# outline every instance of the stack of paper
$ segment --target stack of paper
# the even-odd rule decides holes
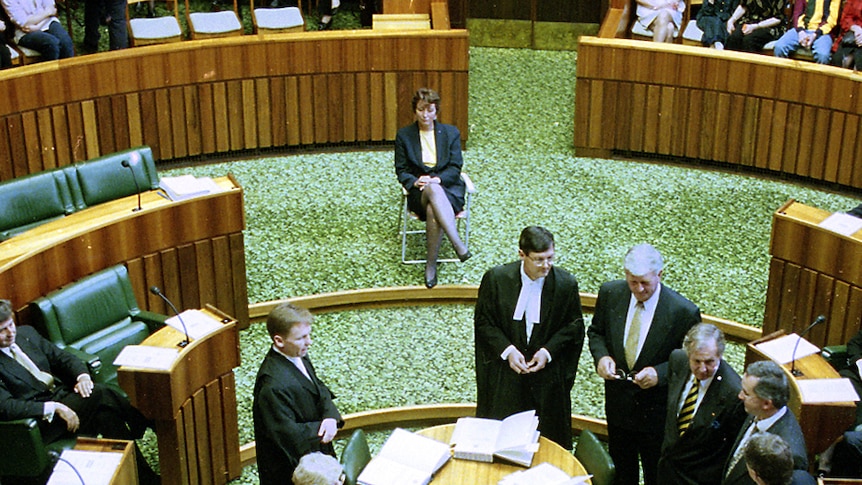
[[[769,358],[780,364],[785,364],[794,360],[794,349],[796,350],[795,359],[798,360],[802,358],[820,352],[819,348],[805,339],[800,337],[794,333],[756,344],[755,347]],[[798,342],[798,349],[796,347]]]
[[[357,482],[361,485],[427,485],[431,480],[434,474],[447,462],[451,455],[449,446],[444,443],[410,432],[400,428],[396,428],[384,444],[377,456],[371,460],[358,477]]]
[[[850,380],[846,378],[835,378],[833,379],[799,379],[796,381],[804,402],[810,403],[851,402],[856,402],[860,399],[853,386]]]
[[[181,312],[179,316],[176,316],[166,319],[165,323],[184,334],[183,322],[188,332],[189,337],[193,340],[202,338],[214,332],[222,327],[221,322],[211,317],[200,310],[195,309],[191,309]]]
[[[77,450],[64,450],[61,455],[60,460],[55,466],[47,485],[66,485],[82,483],[78,475],[82,477],[87,485],[109,485],[113,476],[123,457],[122,452],[104,452]]]
[[[140,345],[126,345],[113,361],[113,365],[131,367],[143,369],[170,370],[179,354],[179,349],[175,348],[170,348]]]
[[[585,483],[593,475],[570,477],[562,470],[549,463],[543,463],[530,469],[518,471],[506,476],[498,482],[498,485],[577,485]]]
[[[454,447],[454,458],[485,462],[493,462],[494,456],[524,466],[529,467],[532,461],[533,456],[538,450],[539,431],[537,431],[538,421],[535,410],[514,414],[501,421],[497,420],[481,418],[459,418],[450,442]]]
[[[207,177],[196,178],[192,175],[183,175],[174,177],[161,177],[159,185],[171,200],[177,201],[191,198],[221,191],[221,188],[211,178]]]

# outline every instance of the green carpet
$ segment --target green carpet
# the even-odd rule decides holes
[[[664,282],[693,300],[706,313],[759,327],[764,309],[772,212],[789,198],[829,210],[847,210],[859,203],[851,198],[790,184],[723,172],[670,165],[575,157],[572,149],[576,52],[471,48],[469,134],[464,166],[480,190],[474,200],[471,249],[475,256],[466,264],[442,264],[439,284],[478,284],[484,270],[517,258],[517,236],[524,226],[538,223],[556,234],[558,263],[578,276],[581,291],[596,293],[603,281],[622,277],[621,260],[628,246],[649,241],[663,252],[666,262]],[[395,180],[392,150],[373,152],[331,153],[262,158],[171,170],[162,175],[185,173],[215,176],[233,173],[244,187],[248,227],[246,233],[249,299],[252,303],[347,289],[423,284],[422,265],[401,265],[398,226],[400,191]],[[317,317],[311,354],[319,373],[338,396],[337,403],[343,413],[406,404],[473,401],[475,397],[471,306],[451,306],[359,311]],[[263,326],[256,325],[241,334],[242,366],[237,372],[241,443],[252,441],[251,394],[255,373],[268,344]],[[603,418],[603,390],[585,353],[573,394],[573,412]],[[730,346],[728,359],[740,371],[743,357],[740,346]],[[256,483],[255,468],[250,466],[236,483]],[[385,435],[378,432],[373,441],[377,447]]]

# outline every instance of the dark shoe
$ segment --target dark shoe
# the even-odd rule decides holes
[[[465,254],[461,255],[458,255],[458,258],[461,262],[465,262],[466,261],[472,257],[472,253],[468,250]]]
[[[434,277],[429,280],[426,276],[425,282],[426,288],[430,289],[436,286],[437,284],[437,276],[435,275]]]

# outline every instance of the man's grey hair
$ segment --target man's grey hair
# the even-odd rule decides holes
[[[691,328],[687,333],[683,341],[683,347],[688,355],[706,346],[714,340],[719,357],[723,356],[726,344],[725,336],[721,330],[713,324],[705,323],[699,323]]]
[[[631,248],[626,254],[624,260],[624,269],[633,275],[638,277],[646,275],[651,272],[655,272],[657,274],[662,271],[664,264],[663,259],[660,253],[656,248],[649,244],[639,244]]]

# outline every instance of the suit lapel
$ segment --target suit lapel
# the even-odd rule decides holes
[[[0,352],[0,364],[4,369],[5,374],[20,381],[24,384],[34,389],[41,390],[46,389],[46,386],[35,378],[27,369],[4,352]],[[29,357],[31,353],[29,348],[21,345],[21,340],[16,342]]]
[[[439,123],[435,121],[434,124],[435,140],[437,160],[437,171],[439,172],[448,162],[448,157],[445,156],[448,145],[444,131]]]
[[[631,293],[624,281],[620,289],[618,297],[612,298],[616,305],[612,311],[614,312],[609,319],[610,325],[612,326],[611,331],[612,338],[610,340],[612,348],[612,355],[620,356],[617,362],[618,368],[626,368],[628,371],[625,357],[625,332],[628,309],[631,298]]]
[[[662,347],[661,342],[669,333],[665,331],[665,327],[668,326],[667,317],[668,298],[666,289],[662,287],[650,327],[643,344],[634,368],[641,368],[638,364],[642,359],[652,360],[651,352]]]

